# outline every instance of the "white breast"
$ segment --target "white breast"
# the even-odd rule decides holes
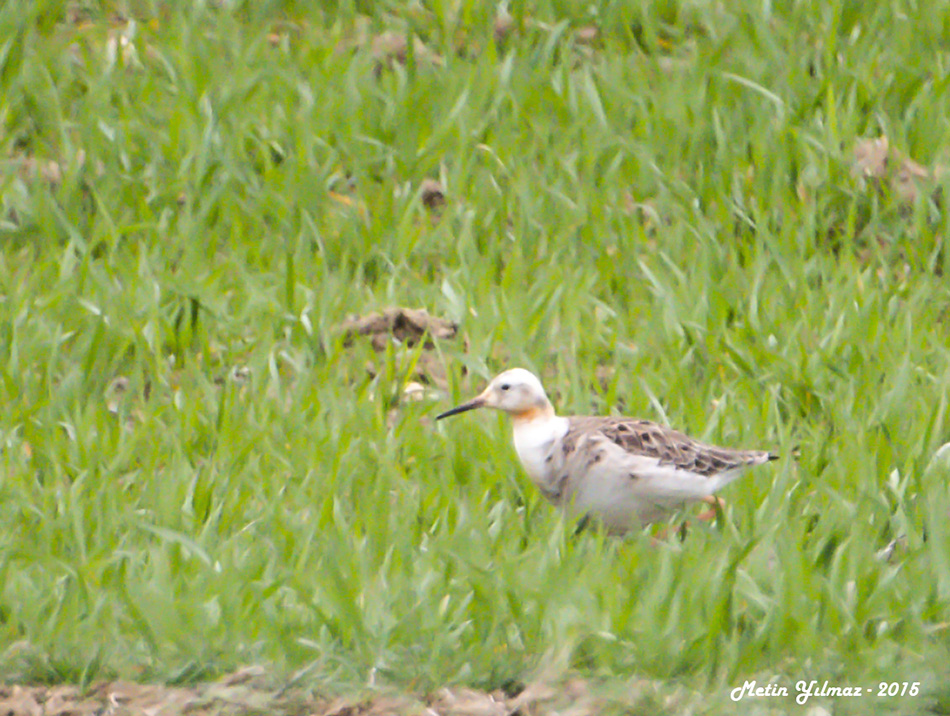
[[[568,419],[559,417],[553,417],[526,421],[517,421],[514,425],[514,445],[520,461],[533,483],[543,491],[547,497],[551,498],[556,469],[555,462],[561,464],[561,460],[555,460],[554,453],[568,429]]]

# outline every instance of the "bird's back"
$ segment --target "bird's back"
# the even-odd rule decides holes
[[[680,432],[649,421],[625,417],[602,417],[574,416],[569,419],[569,429],[563,439],[563,449],[567,452],[574,449],[584,440],[593,436],[601,436],[619,447],[629,455],[656,459],[661,466],[668,466],[705,477],[710,477],[743,467],[764,463],[777,458],[774,454],[764,451],[730,449],[703,443]]]

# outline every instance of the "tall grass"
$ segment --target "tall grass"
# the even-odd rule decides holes
[[[851,151],[858,139],[880,135],[927,167],[947,161],[950,16],[947,4],[537,2],[512,8],[513,30],[496,44],[493,3],[421,3],[74,3],[9,3],[0,10],[0,118],[2,125],[0,300],[0,662],[4,678],[89,681],[103,675],[190,681],[256,661],[348,690],[373,680],[422,689],[449,682],[499,687],[551,667],[617,680],[634,674],[723,695],[746,678],[922,681],[926,697],[893,701],[904,712],[938,702],[946,670],[950,566],[948,469],[934,454],[948,440],[947,215],[926,182],[911,207],[888,187],[851,176]],[[646,533],[621,541],[571,532],[520,474],[503,420],[477,415],[436,427],[432,413],[475,390],[492,372],[516,364],[537,370],[563,413],[623,412],[661,420],[712,442],[777,450],[784,458],[729,488],[724,523],[654,546]],[[450,388],[420,403],[402,397],[418,351],[396,345],[380,355],[334,329],[345,317],[391,305],[421,306],[460,321],[462,337],[436,345]],[[402,63],[374,56],[371,38],[385,30],[419,37],[439,61],[414,48]],[[418,187],[426,177],[441,179],[448,202],[439,214],[422,206]],[[577,29],[599,28],[592,45]]]

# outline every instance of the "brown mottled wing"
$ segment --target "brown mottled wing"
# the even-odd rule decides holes
[[[599,434],[618,445],[630,454],[657,458],[660,465],[669,465],[706,477],[712,477],[741,467],[763,463],[778,457],[770,452],[735,450],[708,445],[695,440],[684,434],[649,421],[620,417],[571,417],[570,428],[564,439],[565,450],[571,449],[583,435]]]

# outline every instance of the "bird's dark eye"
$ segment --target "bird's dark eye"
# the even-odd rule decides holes
[[[511,388],[510,384],[503,384],[499,387],[501,391],[507,391]]]

